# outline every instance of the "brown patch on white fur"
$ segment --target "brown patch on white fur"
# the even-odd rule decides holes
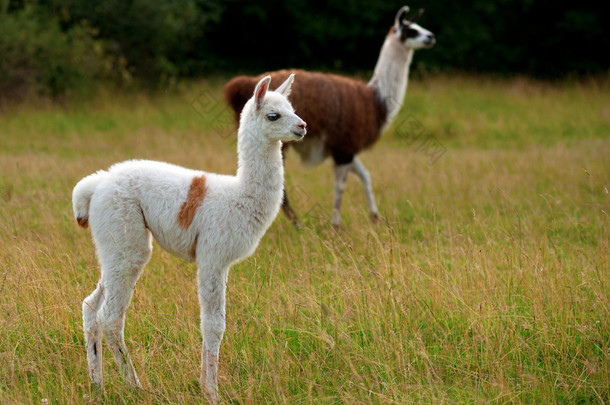
[[[77,217],[76,219],[79,226],[80,226],[85,229],[88,228],[88,217]]]
[[[179,225],[184,229],[188,229],[194,218],[197,209],[203,201],[207,192],[207,189],[205,176],[194,177],[188,192],[186,201],[182,203],[180,211],[177,220]]]

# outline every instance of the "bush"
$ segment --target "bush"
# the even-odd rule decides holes
[[[112,44],[112,52],[118,57],[124,58],[127,62],[129,71],[133,76],[149,81],[163,80],[168,77],[185,75],[185,66],[192,64],[194,58],[199,59],[198,47],[201,41],[206,22],[217,15],[217,3],[210,0],[168,0],[153,2],[145,0],[92,0],[88,1],[78,0],[51,0],[55,5],[51,7],[62,11],[66,25],[80,24],[84,21],[99,30],[99,37]]]
[[[162,0],[154,2],[143,0],[0,0],[0,96],[33,92],[57,95],[104,77],[127,79],[136,78],[139,83],[155,85],[177,77],[195,77],[218,71],[229,74],[239,71],[254,73],[269,70],[294,67],[351,72],[372,70],[384,37],[399,7],[408,2],[414,13],[420,6],[427,9],[421,24],[437,35],[437,45],[431,50],[418,53],[413,71],[449,70],[555,77],[570,75],[606,74],[610,65],[609,17],[598,10],[597,1],[582,0],[577,3],[523,0],[505,0],[495,3],[484,0],[427,2],[420,0],[377,2],[366,0],[303,0],[258,2],[251,0]]]
[[[34,94],[42,94],[55,96],[90,82],[102,75],[104,67],[103,54],[103,44],[92,39],[92,30],[82,26],[76,26],[63,33],[58,21],[47,14],[43,15],[35,6],[26,6],[25,8],[12,12],[0,11],[0,82],[0,95],[4,98],[23,97]]]

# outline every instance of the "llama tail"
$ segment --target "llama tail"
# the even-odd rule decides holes
[[[228,105],[233,109],[236,120],[238,120],[242,110],[246,103],[252,96],[255,87],[257,82],[255,79],[245,76],[238,76],[226,83],[223,90],[223,96]]]
[[[93,195],[98,184],[107,177],[109,173],[106,171],[99,171],[80,180],[73,189],[72,198],[74,214],[77,222],[81,227],[86,228],[88,227],[89,213],[89,207],[92,195]]]

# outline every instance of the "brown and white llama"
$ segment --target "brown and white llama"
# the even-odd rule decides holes
[[[382,47],[372,78],[368,83],[337,75],[297,70],[283,70],[267,73],[256,77],[240,76],[229,81],[224,88],[224,98],[233,109],[237,120],[242,109],[260,78],[270,74],[274,83],[281,83],[292,72],[297,73],[299,79],[292,88],[291,102],[300,115],[308,124],[308,136],[301,142],[283,144],[284,158],[287,147],[291,145],[299,154],[303,162],[311,166],[319,164],[330,156],[334,160],[335,188],[332,216],[332,225],[340,225],[340,207],[348,173],[352,171],[360,178],[366,193],[371,219],[377,222],[379,215],[372,190],[370,175],[357,156],[361,151],[372,146],[379,138],[381,134],[392,122],[401,108],[407,87],[409,70],[414,50],[432,47],[435,43],[434,34],[416,24],[424,11],[422,9],[410,19],[405,19],[409,6],[404,6],[397,13],[394,24],[389,31]],[[283,208],[286,215],[298,226],[297,218],[284,191]]]

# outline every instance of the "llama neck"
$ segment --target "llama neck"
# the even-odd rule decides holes
[[[402,107],[403,100],[407,89],[409,69],[412,59],[413,53],[413,49],[407,48],[393,35],[388,35],[382,47],[379,58],[374,71],[374,74],[368,85],[377,92],[380,101],[384,104],[387,115],[381,129],[386,129],[392,122]]]
[[[284,172],[281,151],[281,142],[270,142],[239,132],[238,136],[238,163],[237,176],[239,187],[241,191],[240,195],[252,200],[253,204],[261,205],[256,209],[263,213],[269,209],[278,209],[281,202]]]

